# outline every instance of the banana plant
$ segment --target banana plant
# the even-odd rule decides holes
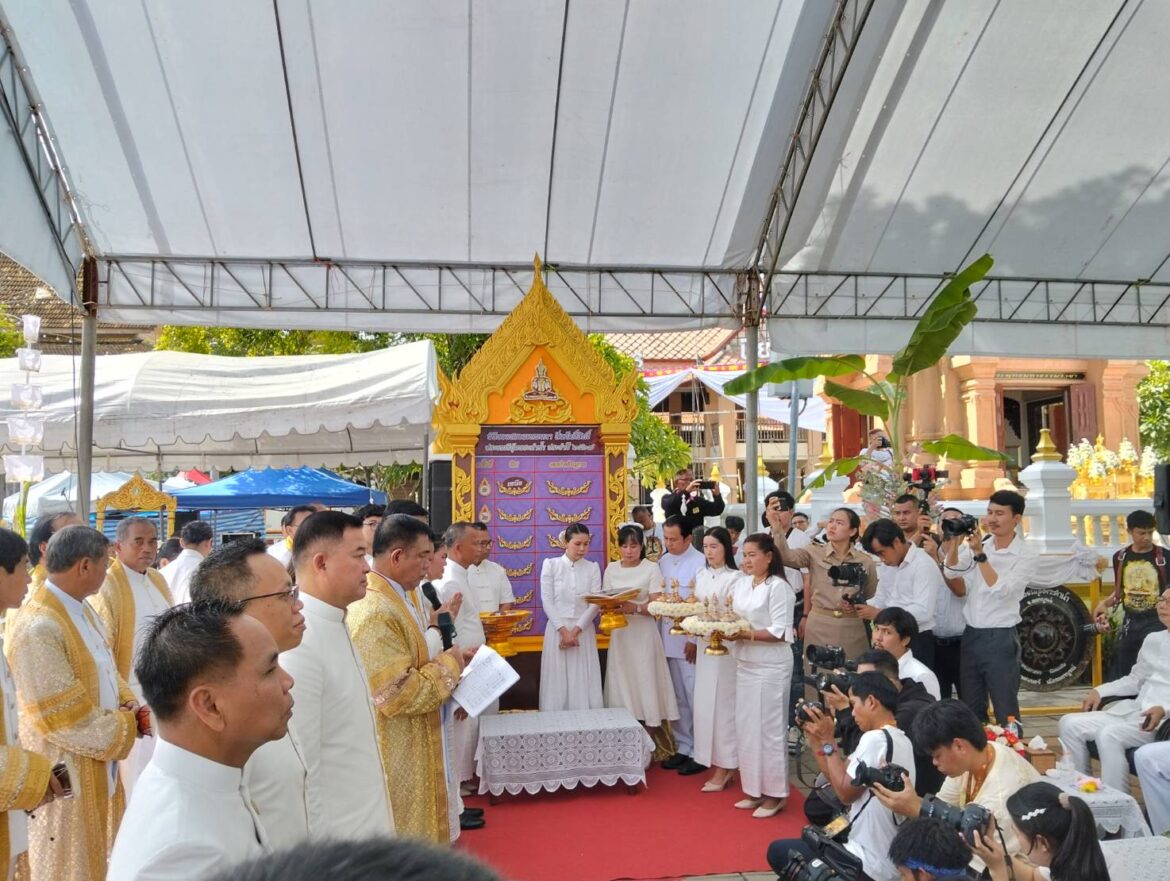
[[[903,408],[909,396],[909,378],[939,362],[966,326],[976,317],[977,309],[969,288],[983,278],[994,263],[987,253],[954,275],[932,299],[915,327],[908,342],[895,354],[890,372],[882,379],[865,370],[865,356],[857,354],[791,358],[765,365],[726,384],[725,393],[737,395],[757,390],[768,384],[824,378],[824,393],[864,415],[880,419],[891,437],[893,466],[862,456],[834,460],[805,488],[814,489],[836,476],[851,474],[860,467],[867,472],[866,483],[879,488],[880,499],[871,500],[887,511],[895,497],[904,491],[903,468],[910,464],[902,443]],[[1008,458],[1004,453],[975,444],[957,434],[920,444],[922,451],[955,460],[1000,461]],[[830,379],[847,377],[861,374],[870,382],[867,389],[853,388]]]

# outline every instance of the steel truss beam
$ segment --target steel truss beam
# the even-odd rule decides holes
[[[977,322],[1046,323],[1056,325],[1158,326],[1170,325],[1170,282],[1072,279],[990,276],[972,287],[973,297],[979,308]],[[861,273],[804,272],[777,274],[772,281],[770,317],[889,320],[918,318],[933,295],[950,279],[950,275]]]
[[[419,264],[399,262],[192,258],[137,256],[104,256],[99,259],[99,306],[103,311],[116,310],[122,317],[138,313],[212,309],[224,317],[234,312],[269,312],[282,315],[304,314],[306,322],[326,312],[344,312],[358,316],[359,321],[400,318],[395,327],[410,323],[412,316],[471,316],[495,321],[507,316],[528,290],[532,265]],[[574,318],[649,321],[690,327],[729,321],[736,310],[735,278],[733,274],[682,268],[581,267],[545,264],[545,284]],[[386,329],[384,322],[371,329]]]
[[[13,43],[7,22],[0,17],[0,113],[11,132],[19,150],[30,179],[37,192],[39,201],[58,253],[72,282],[74,302],[82,302],[77,286],[81,256],[90,253],[89,244],[39,102],[22,59]]]
[[[820,52],[798,112],[795,128],[784,157],[778,182],[770,199],[757,245],[751,264],[761,276],[760,291],[769,291],[781,257],[781,249],[816,149],[849,64],[873,5],[873,0],[838,0],[835,11],[823,40]],[[758,321],[760,304],[750,304],[744,317],[750,322]]]

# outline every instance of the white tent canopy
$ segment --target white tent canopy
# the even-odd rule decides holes
[[[97,357],[94,426],[94,467],[152,470],[338,465],[423,461],[434,403],[438,396],[435,353],[429,340],[362,354],[236,358],[163,351]],[[35,377],[44,394],[46,468],[64,468],[75,456],[76,381],[73,357],[44,355],[42,371]],[[25,381],[13,358],[0,362],[0,389]],[[0,418],[14,413],[8,404],[0,410]]]
[[[664,400],[679,386],[688,381],[697,381],[705,387],[726,398],[742,409],[747,401],[743,395],[733,396],[727,395],[723,389],[726,383],[742,375],[745,370],[706,370],[697,368],[688,369],[646,376],[649,392],[648,397],[651,408]],[[826,409],[824,400],[815,396],[804,402],[798,418],[798,428],[817,432],[824,433]],[[790,401],[786,398],[760,396],[759,403],[759,416],[786,425],[790,422]]]
[[[27,500],[26,521],[30,528],[34,520],[42,515],[78,511],[78,482],[76,476],[67,470],[48,476],[45,480],[31,486]],[[91,511],[95,510],[94,505],[101,497],[120,488],[134,476],[129,472],[97,472],[92,475],[89,495]],[[9,523],[13,522],[21,492],[17,492],[5,497],[3,504],[3,517]],[[147,480],[148,484],[157,488],[157,483]]]

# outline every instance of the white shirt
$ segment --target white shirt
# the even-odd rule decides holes
[[[1143,642],[1133,669],[1127,676],[1097,686],[1097,693],[1104,697],[1137,695],[1136,702],[1138,711],[1144,711],[1156,706],[1170,708],[1170,631],[1164,630],[1149,634]],[[1121,715],[1134,711],[1134,703],[1130,701],[1117,701],[1105,706],[1104,711]]]
[[[99,618],[89,605],[75,599],[47,580],[46,586],[63,605],[94,661],[98,676],[100,708],[108,710],[116,710],[119,706],[118,676],[115,663]]]
[[[279,850],[289,848],[310,838],[307,799],[307,786],[308,772],[291,726],[289,732],[281,739],[264,744],[253,753],[243,769],[243,779],[251,796],[252,803],[260,817],[272,849]]]
[[[541,568],[540,589],[542,607],[546,616],[556,629],[562,628],[586,627],[598,612],[598,608],[585,602],[584,596],[601,592],[601,573],[597,563],[586,559],[571,561],[566,554],[558,558],[549,558],[544,561]]]
[[[480,612],[498,612],[503,604],[515,604],[515,596],[505,568],[488,558],[480,564],[467,567],[467,578],[476,598]]]
[[[733,645],[733,652],[738,661],[766,663],[775,663],[779,656],[791,654],[792,633],[795,596],[790,586],[783,578],[771,575],[758,585],[753,585],[753,575],[743,573],[733,586],[733,609],[741,617],[748,621],[753,630],[765,630],[784,642],[768,642],[749,640],[737,640]]]
[[[796,596],[800,596],[803,592],[804,582],[804,574],[807,570],[785,566],[785,577]],[[790,549],[798,549],[805,548],[812,544],[812,537],[803,531],[793,527],[786,536],[786,540]],[[740,555],[737,563],[742,564],[742,541]]]
[[[462,602],[454,621],[456,636],[455,641],[461,648],[474,648],[485,644],[486,638],[479,615],[480,611],[476,594],[472,589],[469,583],[467,568],[448,557],[442,578],[436,585],[437,594],[444,603],[449,602],[455,594],[462,594]]]
[[[848,808],[851,825],[848,843],[844,846],[862,860],[864,872],[876,881],[897,881],[901,876],[888,857],[889,847],[897,831],[894,814],[868,791]],[[881,729],[864,732],[849,759],[847,774],[852,779],[862,761],[869,767],[885,767],[888,745],[892,742],[890,763],[902,766],[914,781],[915,767],[913,746],[907,734],[894,726],[886,726]],[[883,731],[890,735],[889,742]]]
[[[377,739],[375,713],[366,674],[345,626],[345,612],[302,591],[306,629],[301,645],[281,655],[281,664],[294,679],[292,691],[295,703],[291,725],[307,769],[307,798],[311,836],[349,840],[393,834],[394,828]]]
[[[223,765],[159,739],[149,763],[137,782],[114,843],[106,881],[195,881],[270,852],[265,833],[253,809],[240,769]]]
[[[181,552],[170,564],[160,571],[169,586],[175,604],[182,604],[190,601],[190,582],[195,571],[205,557],[197,551],[190,548],[184,548]]]
[[[944,580],[938,590],[938,595],[935,612],[935,621],[934,634],[937,639],[944,639],[960,637],[966,626],[966,622],[964,614],[964,598],[956,596],[946,584]]]
[[[664,581],[664,591],[672,591],[672,581],[677,580],[680,595],[685,598],[692,596],[697,574],[706,568],[706,560],[704,555],[693,547],[688,538],[685,551],[681,554],[663,553],[658,562]],[[695,642],[694,637],[672,636],[669,632],[674,623],[668,619],[663,619],[659,622],[666,658],[685,658],[685,644]]]
[[[15,687],[7,661],[4,656],[2,630],[0,633],[0,697],[4,702],[4,727],[5,743],[10,746],[19,746],[18,719],[18,709]],[[9,866],[0,868],[6,878],[13,878],[13,869],[17,857],[28,850],[27,815],[23,810],[10,810],[6,813],[9,836]]]
[[[966,545],[960,548],[958,564],[954,569],[947,567],[945,574],[949,577],[962,576],[966,586],[964,614],[967,625],[976,628],[1007,628],[1016,626],[1021,622],[1020,606],[1026,587],[1035,575],[1038,560],[1035,550],[1022,538],[1014,536],[1012,542],[1003,550],[997,549],[994,538],[983,544],[983,550],[997,575],[996,585],[988,587],[983,577],[980,565],[974,562]]]
[[[898,659],[900,679],[908,679],[920,683],[937,700],[941,699],[941,690],[936,674],[923,663],[915,658],[911,650],[907,649],[905,653]]]
[[[283,566],[287,567],[292,557],[292,549],[287,546],[286,540],[282,537],[268,547],[267,553],[277,559]]]
[[[135,624],[131,658],[136,658],[148,632],[150,620],[170,608],[165,598],[156,586],[151,583],[147,575],[133,570],[123,565],[123,570],[131,590],[135,613]],[[135,666],[132,661],[129,672],[128,684],[141,703],[145,703],[137,677]]]
[[[936,612],[939,588],[947,590],[942,574],[935,560],[918,546],[910,543],[908,552],[902,562],[896,568],[881,563],[877,568],[878,582],[875,594],[868,604],[880,609],[896,607],[904,609],[915,618],[920,632],[933,631],[936,623]]]

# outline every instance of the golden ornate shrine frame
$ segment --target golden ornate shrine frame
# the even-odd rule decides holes
[[[561,390],[571,412],[571,424],[598,425],[606,463],[606,558],[617,559],[617,530],[626,519],[628,470],[626,461],[631,423],[637,414],[636,373],[631,371],[619,384],[614,372],[548,290],[543,279],[539,255],[534,262],[534,277],[527,295],[456,377],[447,378],[440,370],[441,397],[434,414],[437,452],[452,454],[452,518],[457,521],[475,520],[475,452],[482,425],[544,423],[549,416],[539,407],[517,408],[502,399],[506,387],[539,348],[568,379],[575,389]],[[558,419],[568,412],[564,407],[557,407]]]
[[[116,490],[101,497],[96,503],[96,528],[101,531],[104,523],[106,509],[129,511],[138,511],[167,512],[167,529],[165,538],[173,534],[176,515],[177,501],[174,497],[153,487],[145,481],[139,473],[135,473],[132,478]]]

